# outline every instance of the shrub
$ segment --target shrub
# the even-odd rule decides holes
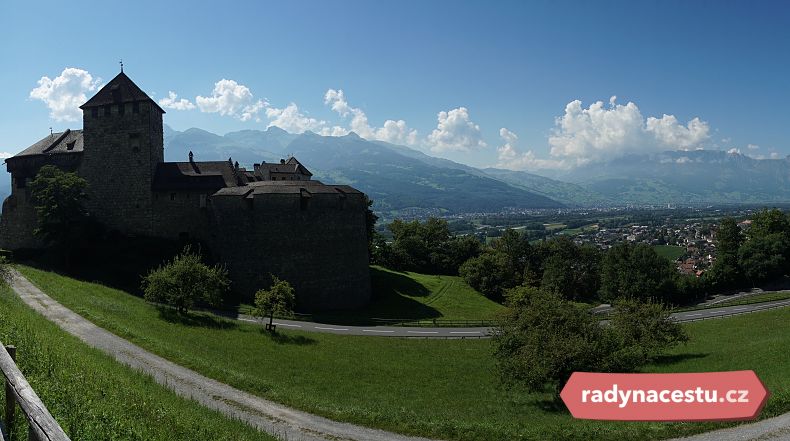
[[[188,245],[183,251],[172,260],[152,271],[143,278],[142,286],[145,298],[148,301],[166,304],[175,307],[181,313],[185,313],[198,302],[202,302],[211,306],[219,306],[228,290],[230,284],[226,269],[218,265],[210,266],[203,263],[199,254],[192,251]]]

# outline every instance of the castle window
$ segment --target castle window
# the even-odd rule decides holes
[[[125,104],[123,103],[119,104],[118,105],[118,114],[120,115],[124,115],[125,113]]]
[[[173,201],[174,201],[176,197],[176,193],[171,193],[170,196],[170,200]]]
[[[99,108],[97,107],[92,107],[91,110],[91,114],[92,118],[98,118],[99,114]]]
[[[111,105],[105,105],[104,108],[104,116],[111,116]]]
[[[132,111],[134,114],[138,114],[140,109],[139,108],[139,102],[133,102],[132,107]]]

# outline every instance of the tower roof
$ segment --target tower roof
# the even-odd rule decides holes
[[[121,72],[109,82],[91,98],[79,108],[82,109],[111,104],[116,104],[139,101],[151,101],[163,113],[165,113],[163,109],[133,82],[125,73]]]

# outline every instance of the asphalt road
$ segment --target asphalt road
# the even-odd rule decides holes
[[[493,328],[483,327],[460,328],[440,327],[376,326],[354,326],[326,324],[300,321],[275,319],[274,324],[283,329],[293,329],[310,332],[318,332],[345,335],[361,335],[387,337],[436,338],[489,338]],[[671,315],[672,319],[678,322],[687,322],[725,317],[790,306],[790,299],[747,305],[730,306],[675,313]],[[263,323],[262,321],[247,315],[238,315],[238,320],[256,323]]]

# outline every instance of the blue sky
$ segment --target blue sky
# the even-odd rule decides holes
[[[0,152],[15,153],[47,134],[49,129],[80,128],[81,121],[68,121],[81,92],[88,97],[118,72],[118,59],[123,57],[126,73],[158,102],[175,92],[177,99],[166,102],[165,122],[180,131],[195,126],[217,133],[277,125],[292,131],[310,130],[338,135],[354,129],[363,136],[407,144],[428,153],[479,166],[495,165],[516,169],[567,168],[635,151],[700,148],[730,150],[757,157],[783,157],[790,154],[788,102],[790,98],[790,2],[663,1],[651,2],[315,1],[257,2],[1,2],[0,7],[0,103],[0,129],[4,134]]]

